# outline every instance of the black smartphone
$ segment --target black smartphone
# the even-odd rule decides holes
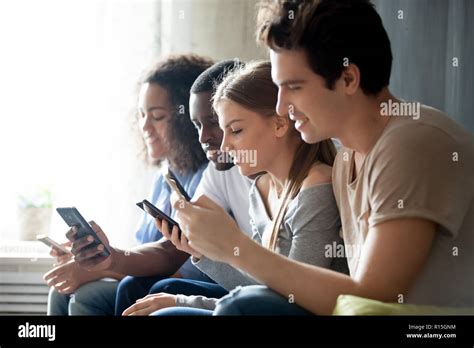
[[[167,221],[168,222],[170,233],[172,228],[176,225],[178,228],[178,235],[180,238],[181,234],[181,230],[178,223],[162,211],[147,200],[146,199],[141,202],[136,203],[137,206],[149,214],[154,218],[156,219],[156,218]]]
[[[179,181],[174,173],[169,169],[168,168],[168,172],[164,177],[164,178],[167,183],[174,191],[182,196],[186,201],[190,201],[192,199],[191,198],[187,193],[184,188]]]
[[[59,214],[67,224],[70,227],[76,226],[78,229],[77,237],[81,238],[89,235],[94,238],[94,241],[85,248],[86,249],[92,248],[97,246],[102,243],[95,232],[87,221],[86,221],[75,207],[69,207],[65,208],[58,208],[56,209]],[[102,253],[98,254],[100,256],[106,256],[111,255],[109,251],[104,245],[104,249]]]

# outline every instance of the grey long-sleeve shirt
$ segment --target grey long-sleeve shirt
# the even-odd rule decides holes
[[[325,252],[329,246],[344,243],[339,235],[340,227],[339,215],[331,184],[320,184],[301,191],[289,204],[284,220],[280,228],[276,251],[281,254],[295,260],[349,274],[346,258],[328,257]],[[248,285],[259,283],[247,274],[225,264],[216,262],[204,258],[194,264],[224,287],[229,290],[239,285]],[[263,200],[254,181],[249,193],[249,212],[252,231],[252,239],[261,244],[265,229],[271,228],[271,220],[266,211]],[[177,306],[182,306],[213,309],[218,299],[211,299],[201,296],[188,296],[178,295]]]

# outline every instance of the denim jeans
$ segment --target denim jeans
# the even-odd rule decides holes
[[[152,286],[149,292],[150,294],[159,293],[167,293],[175,295],[179,294],[186,295],[198,295],[215,298],[220,298],[228,294],[228,291],[216,283],[212,283],[203,281],[189,279],[173,278],[170,278],[159,281]]]
[[[145,297],[149,292],[153,285],[158,282],[164,278],[163,276],[137,277],[132,276],[126,276],[119,282],[115,298],[115,316],[121,316],[124,310],[131,306],[133,304],[139,299]]]
[[[218,302],[213,314],[217,316],[222,316],[226,315],[237,316],[245,315],[249,316],[254,315],[273,315],[280,316],[311,315],[313,314],[294,303],[292,303],[286,298],[276,293],[265,286],[257,285],[251,285],[253,286],[238,287],[233,290],[227,295],[222,298]]]
[[[169,308],[164,308],[154,312],[149,315],[154,316],[212,316],[214,311],[210,310],[197,308],[185,307],[167,307]]]
[[[48,297],[48,302],[47,315],[114,315],[114,304],[115,294],[118,283],[116,280],[99,280],[93,282],[87,283],[78,288],[73,294],[69,295],[59,293],[53,288],[51,288]]]

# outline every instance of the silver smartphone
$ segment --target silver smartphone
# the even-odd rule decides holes
[[[61,255],[67,254],[71,254],[71,252],[62,245],[52,239],[46,235],[37,235],[37,240],[43,243],[52,248],[56,249],[60,254]]]

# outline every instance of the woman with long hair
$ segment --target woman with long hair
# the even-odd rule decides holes
[[[342,243],[339,233],[340,223],[338,211],[332,190],[331,177],[331,169],[336,153],[335,147],[330,139],[314,144],[308,144],[302,141],[293,121],[287,116],[278,116],[275,110],[278,93],[278,89],[271,80],[271,66],[267,60],[248,64],[228,75],[218,87],[213,98],[213,106],[219,118],[219,124],[224,133],[221,150],[231,154],[242,175],[249,176],[264,172],[255,179],[249,194],[251,223],[253,231],[252,239],[275,252],[301,262],[343,272],[348,273],[346,258],[338,258],[325,252],[328,246]],[[158,315],[197,314],[210,314],[217,300],[201,301],[207,310],[183,307],[181,303],[187,303],[186,298],[178,296],[177,302],[180,307],[161,309],[153,314]],[[157,219],[157,225],[166,237],[169,233],[168,224]],[[244,257],[237,248],[234,252],[236,257]],[[189,203],[176,202],[175,207]],[[177,228],[173,228],[171,235],[178,233]]]

